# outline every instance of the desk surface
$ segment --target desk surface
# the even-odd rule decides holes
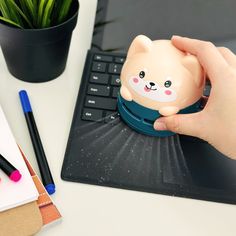
[[[96,0],[80,0],[81,5],[77,27],[74,32],[66,71],[57,79],[46,83],[38,84],[32,84],[20,81],[12,77],[7,70],[2,54],[0,52],[0,102],[17,141],[38,173],[38,169],[23,113],[18,96],[18,91],[24,88],[28,91],[41,137],[52,173],[58,190],[52,197],[63,217],[60,223],[45,228],[37,235],[42,236],[58,236],[73,235],[91,236],[95,235],[108,236],[133,235],[140,236],[146,235],[150,236],[162,235],[197,236],[212,235],[216,236],[227,235],[236,235],[236,206],[160,195],[81,184],[61,181],[60,174],[74,109],[87,50],[90,46],[96,6]]]

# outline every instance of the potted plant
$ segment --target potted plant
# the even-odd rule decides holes
[[[5,58],[9,72],[20,80],[31,82],[43,82],[51,80],[59,76],[64,71],[66,64],[73,29],[75,28],[77,21],[79,6],[78,0],[0,0],[0,42],[3,54]]]

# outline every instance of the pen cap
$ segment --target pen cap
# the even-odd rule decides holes
[[[9,177],[12,181],[17,182],[21,179],[21,175],[19,171],[9,162],[0,154],[0,169],[2,169]]]
[[[28,96],[26,91],[25,90],[21,90],[19,93],[20,98],[22,106],[22,108],[24,112],[24,113],[31,112],[32,112],[32,110]]]

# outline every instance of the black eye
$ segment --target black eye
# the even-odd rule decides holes
[[[141,78],[144,78],[145,76],[145,72],[143,71],[142,70],[139,74],[140,79]]]
[[[171,86],[172,82],[169,80],[167,80],[164,84],[164,86],[168,88],[169,87]]]

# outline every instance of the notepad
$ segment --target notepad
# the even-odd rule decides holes
[[[41,213],[43,224],[43,226],[50,225],[60,220],[62,216],[61,215],[55,204],[53,202],[45,188],[34,170],[29,162],[26,158],[23,152],[21,151],[23,157],[25,161],[32,178],[33,179],[39,193],[39,196],[37,202],[39,209]],[[1,222],[1,218],[0,220]]]
[[[17,145],[1,107],[0,108],[0,153],[14,166],[21,172],[22,176],[21,180],[18,182],[14,182],[9,179],[1,169],[0,174],[1,179],[0,186],[0,212],[14,207],[28,203],[32,201],[37,200],[39,195],[31,176],[23,159],[20,151]]]

